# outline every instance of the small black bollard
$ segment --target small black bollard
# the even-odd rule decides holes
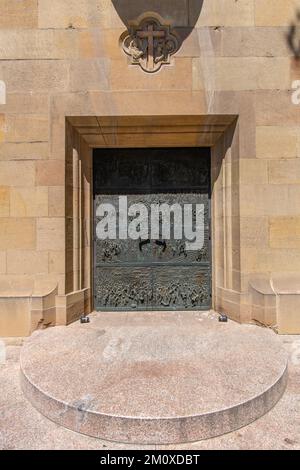
[[[220,314],[219,318],[219,322],[224,323],[228,322],[228,318],[227,315],[223,314]]]
[[[90,323],[90,318],[88,316],[82,315],[80,318],[80,323],[83,324]]]

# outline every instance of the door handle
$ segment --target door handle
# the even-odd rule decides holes
[[[161,241],[162,240],[157,240],[155,241],[156,245],[161,246],[163,247],[162,253],[163,252],[166,250],[167,246],[167,245],[165,240]]]
[[[142,251],[142,247],[145,245],[150,243],[150,239],[145,240],[141,240],[140,238],[139,245],[139,250]]]

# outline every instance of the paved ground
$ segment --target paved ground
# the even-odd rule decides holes
[[[273,410],[262,418],[241,430],[216,438],[191,444],[172,446],[137,446],[106,442],[69,431],[55,424],[38,413],[24,397],[19,385],[19,361],[20,345],[7,345],[6,350],[6,360],[0,367],[0,382],[1,386],[0,401],[0,449],[102,449],[106,450],[115,449],[191,449],[195,450],[210,449],[300,449],[300,336],[284,336],[280,338],[290,355],[289,383],[286,393]]]

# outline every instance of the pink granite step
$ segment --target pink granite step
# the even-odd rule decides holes
[[[27,340],[22,350],[21,358],[22,384],[25,395],[40,412],[57,423],[78,432],[103,439],[132,443],[158,444],[196,441],[227,433],[244,426],[265,414],[277,403],[285,389],[287,378],[287,355],[275,333],[267,329],[249,325],[239,325],[233,322],[219,323],[215,314],[210,312],[192,313],[100,313],[91,315],[91,323],[83,325],[76,323],[67,327],[59,327],[37,332]]]

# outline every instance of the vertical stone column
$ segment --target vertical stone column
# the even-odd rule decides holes
[[[82,160],[80,159],[78,163],[78,184],[79,182],[78,189],[79,194],[78,205],[78,271],[78,290],[81,290],[83,287],[83,242],[82,238],[83,232],[83,219],[84,221],[83,212],[83,198],[82,175]]]
[[[79,155],[76,149],[73,149],[73,290],[77,292],[80,288],[80,225],[79,227],[80,221],[80,166]]]

